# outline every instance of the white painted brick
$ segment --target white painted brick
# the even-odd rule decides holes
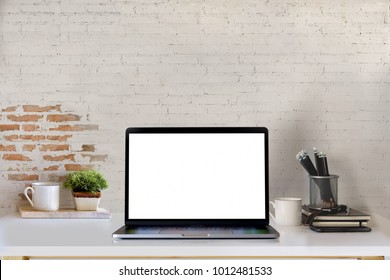
[[[162,63],[164,58],[162,58],[154,56],[143,56],[139,55],[131,56],[122,55],[121,58],[121,63],[126,64],[140,64],[144,65],[146,64],[150,64],[154,65]]]
[[[170,106],[168,109],[168,113],[171,114],[202,114],[206,113],[209,109],[207,106],[207,110],[204,106],[184,106],[181,104],[182,105],[174,106]]]
[[[147,73],[142,73],[130,78],[128,82],[130,84],[142,85],[155,87],[160,86],[160,88],[163,83],[164,78],[163,75]],[[156,91],[153,90],[152,94],[156,94]],[[162,89],[157,89],[158,92],[161,92],[161,90]],[[146,93],[141,93],[144,94]]]
[[[234,100],[235,98],[228,95],[225,96],[221,95],[203,95],[201,96],[196,96],[194,99],[194,103],[199,105],[203,105],[220,104],[225,105],[235,103],[236,101]]]
[[[45,24],[22,24],[22,32],[38,32],[53,33],[58,34],[59,30],[59,27],[55,25]]]
[[[169,13],[167,14],[163,14],[159,16],[159,20],[165,24],[187,24],[191,24],[195,25],[198,21],[198,15],[196,14],[176,14],[175,16],[171,16],[173,15]]]
[[[379,54],[355,54],[348,57],[347,61],[353,63],[382,63],[384,58],[383,55]]]
[[[20,74],[21,70],[21,67],[19,66],[4,66],[6,67],[1,67],[0,70],[0,74],[5,75],[8,73],[9,74],[17,75]]]
[[[2,23],[1,29],[2,33],[5,32],[17,32],[21,31],[22,27],[22,24],[14,23]]]
[[[121,7],[117,5],[113,5],[110,3],[96,3],[91,2],[90,4],[86,5],[85,10],[90,13],[95,13],[114,14],[119,14],[120,10],[121,12]]]
[[[168,92],[166,88],[162,87],[161,86],[158,82],[160,81],[157,78],[157,85],[153,85],[150,83],[140,83],[144,80],[137,79],[138,84],[135,87],[135,91],[137,94],[146,95],[160,95],[165,96]]]
[[[296,64],[293,66],[294,72],[301,73],[323,73],[324,71],[324,66],[316,64],[309,64],[305,63],[307,64]],[[339,72],[338,70],[337,72]]]
[[[265,63],[275,63],[279,60],[278,57],[273,56],[268,54],[242,54],[244,55],[240,55],[239,58],[240,63],[247,64],[251,63],[258,64],[261,66]],[[259,68],[261,67],[256,67],[256,69]]]
[[[44,65],[30,65],[26,66],[22,66],[20,70],[21,72],[21,74],[39,74],[37,75],[44,74],[54,74],[60,72],[57,70],[59,70],[58,66],[50,65],[52,66]]]
[[[64,24],[61,24],[59,28],[61,33],[67,33],[82,32],[86,32],[88,27],[88,25],[86,24],[82,25],[74,23],[68,23]]]
[[[136,66],[130,65],[101,65],[103,66],[98,66],[96,70],[96,73],[102,73],[121,74],[134,74],[138,73],[138,69]]]
[[[239,56],[229,55],[223,55],[217,54],[213,55],[211,54],[209,55],[203,55],[198,58],[200,64],[210,65],[217,64],[217,65],[224,64],[238,64],[239,62]]]
[[[65,0],[59,1],[3,0],[0,12],[0,117],[4,123],[5,116],[1,109],[16,104],[62,104],[64,110],[84,115],[99,124],[99,131],[76,132],[72,144],[98,138],[96,148],[100,151],[110,151],[107,161],[98,165],[114,185],[104,202],[106,207],[123,211],[123,130],[129,126],[244,126],[268,126],[270,130],[270,166],[271,196],[287,195],[306,196],[307,176],[294,158],[298,150],[318,145],[328,154],[332,170],[341,176],[340,182],[345,186],[353,185],[353,192],[348,187],[341,192],[342,198],[353,206],[365,206],[390,218],[388,210],[389,200],[388,174],[390,139],[390,98],[389,53],[390,11],[388,0],[301,0],[258,1],[192,0],[171,1],[163,0]],[[10,210],[18,202],[0,187],[0,216]],[[8,184],[0,173],[0,184],[20,188],[25,187],[15,183]],[[362,159],[381,159],[380,164],[366,165]],[[286,187],[286,181],[298,186],[294,189]],[[388,194],[379,198],[375,193]]]
[[[195,84],[191,84],[187,83],[188,84],[178,84],[168,85],[163,87],[164,93],[162,93],[163,96],[165,92],[166,93],[170,96],[182,96],[186,97],[187,96],[198,96],[200,95],[207,94],[207,92],[204,85]]]
[[[250,65],[230,64],[226,64],[224,65],[216,65],[211,67],[207,67],[207,72],[210,73],[254,73],[255,71],[255,67]]]
[[[103,24],[100,23],[96,24],[88,24],[87,31],[90,32],[97,32],[102,33],[100,32],[107,33],[118,33],[125,34],[125,30],[122,26],[115,24]]]
[[[208,67],[207,69],[206,66],[197,64],[189,64],[183,65],[185,64],[181,64],[174,67],[176,68],[178,73],[183,74],[189,73],[190,74],[197,74],[201,75],[202,74],[206,74],[206,72],[210,72]]]
[[[138,105],[137,107],[138,113],[143,114],[143,113],[148,114],[157,114],[164,115],[168,113],[168,108],[160,105]]]
[[[142,74],[149,74],[161,73],[170,74],[176,72],[176,68],[174,65],[164,64],[156,64],[150,65],[141,65],[137,66],[138,72]],[[187,68],[191,68],[190,66],[186,66]]]
[[[44,64],[53,65],[58,65],[62,66],[63,65],[79,65],[83,62],[81,62],[81,58],[76,56],[70,56],[58,55],[55,55],[51,56],[42,56],[42,58],[44,62]]]
[[[214,94],[219,95],[239,95],[243,93],[251,93],[256,92],[256,87],[253,85],[249,85],[233,83],[227,83],[225,84],[220,84],[222,85],[215,84],[211,84],[204,88],[204,90],[207,94],[214,95]]]

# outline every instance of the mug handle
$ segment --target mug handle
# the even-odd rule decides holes
[[[276,221],[275,217],[271,212],[270,210],[269,213],[269,214],[274,221]],[[271,201],[269,201],[269,204],[273,206],[274,209],[276,209],[275,203]]]
[[[34,206],[35,208],[34,204],[29,197],[27,193],[29,189],[30,191],[31,189],[32,194],[34,193],[34,189],[31,187],[27,187],[26,189],[25,187],[24,194],[25,196],[33,208]]]

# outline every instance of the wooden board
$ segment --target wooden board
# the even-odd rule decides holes
[[[111,213],[107,210],[99,207],[97,211],[78,211],[73,208],[66,208],[60,209],[56,211],[41,211],[35,210],[30,206],[20,206],[19,210],[21,218],[36,219],[108,219],[111,217]]]

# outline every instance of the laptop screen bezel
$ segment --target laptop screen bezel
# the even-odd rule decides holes
[[[268,129],[264,127],[141,127],[130,127],[126,129],[125,136],[125,219],[125,225],[128,226],[214,226],[245,227],[254,226],[263,226],[269,224],[269,179],[268,136]],[[264,141],[265,193],[265,219],[130,219],[129,214],[129,157],[131,156],[129,153],[129,147],[130,135],[135,133],[150,134],[168,133],[172,134],[199,133],[199,134],[204,133],[259,133],[264,135]]]

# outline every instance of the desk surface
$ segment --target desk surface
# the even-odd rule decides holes
[[[273,225],[280,233],[280,238],[275,240],[114,240],[110,235],[123,224],[124,219],[122,214],[113,214],[111,219],[94,220],[90,219],[21,219],[18,212],[0,219],[0,256],[35,256],[39,257],[48,256],[79,257],[83,256],[134,257],[229,257],[298,256],[390,256],[390,221],[378,215],[373,215],[370,224],[372,231],[367,233],[317,233],[304,226],[292,227],[284,227]]]

